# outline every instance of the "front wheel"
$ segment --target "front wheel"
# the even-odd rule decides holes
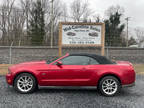
[[[106,96],[112,96],[118,93],[121,87],[120,88],[120,83],[117,78],[116,78],[112,76],[107,76],[103,78],[102,78],[99,84],[98,88],[101,93],[102,94]]]
[[[18,75],[15,80],[14,82],[14,86],[15,90],[19,92],[20,93],[26,94],[27,93],[31,93],[37,88],[37,84],[36,80],[33,75],[32,75],[28,73],[23,73],[19,75]]]

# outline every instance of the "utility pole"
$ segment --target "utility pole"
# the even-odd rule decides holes
[[[53,9],[54,5],[53,7],[54,3],[54,0],[51,0],[51,49],[53,46],[53,28],[54,30],[53,23],[54,23],[53,18]]]
[[[127,38],[126,47],[128,47],[129,43],[128,44],[129,38],[129,21],[131,17],[128,17],[124,19],[127,21]]]

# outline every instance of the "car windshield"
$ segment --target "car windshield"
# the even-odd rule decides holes
[[[48,61],[47,59],[47,64],[49,64],[58,59],[60,57],[49,57]]]

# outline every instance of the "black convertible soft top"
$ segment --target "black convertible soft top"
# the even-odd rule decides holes
[[[106,57],[94,54],[80,53],[78,54],[68,54],[71,56],[87,56],[92,58],[96,60],[101,64],[115,64],[113,62],[106,58]]]

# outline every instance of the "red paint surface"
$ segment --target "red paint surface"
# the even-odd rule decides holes
[[[99,79],[106,75],[113,75],[117,76],[120,80],[122,85],[125,85],[130,84],[135,82],[135,72],[132,66],[132,64],[126,61],[117,61],[117,64],[103,65],[64,65],[60,66],[54,65],[54,63],[69,55],[67,53],[66,55],[53,62],[49,64],[45,63],[47,62],[45,61],[27,62],[19,64],[9,67],[10,73],[6,75],[6,79],[8,84],[12,85],[15,77],[19,74],[23,72],[31,73],[31,74],[35,76],[40,86],[97,86]]]

